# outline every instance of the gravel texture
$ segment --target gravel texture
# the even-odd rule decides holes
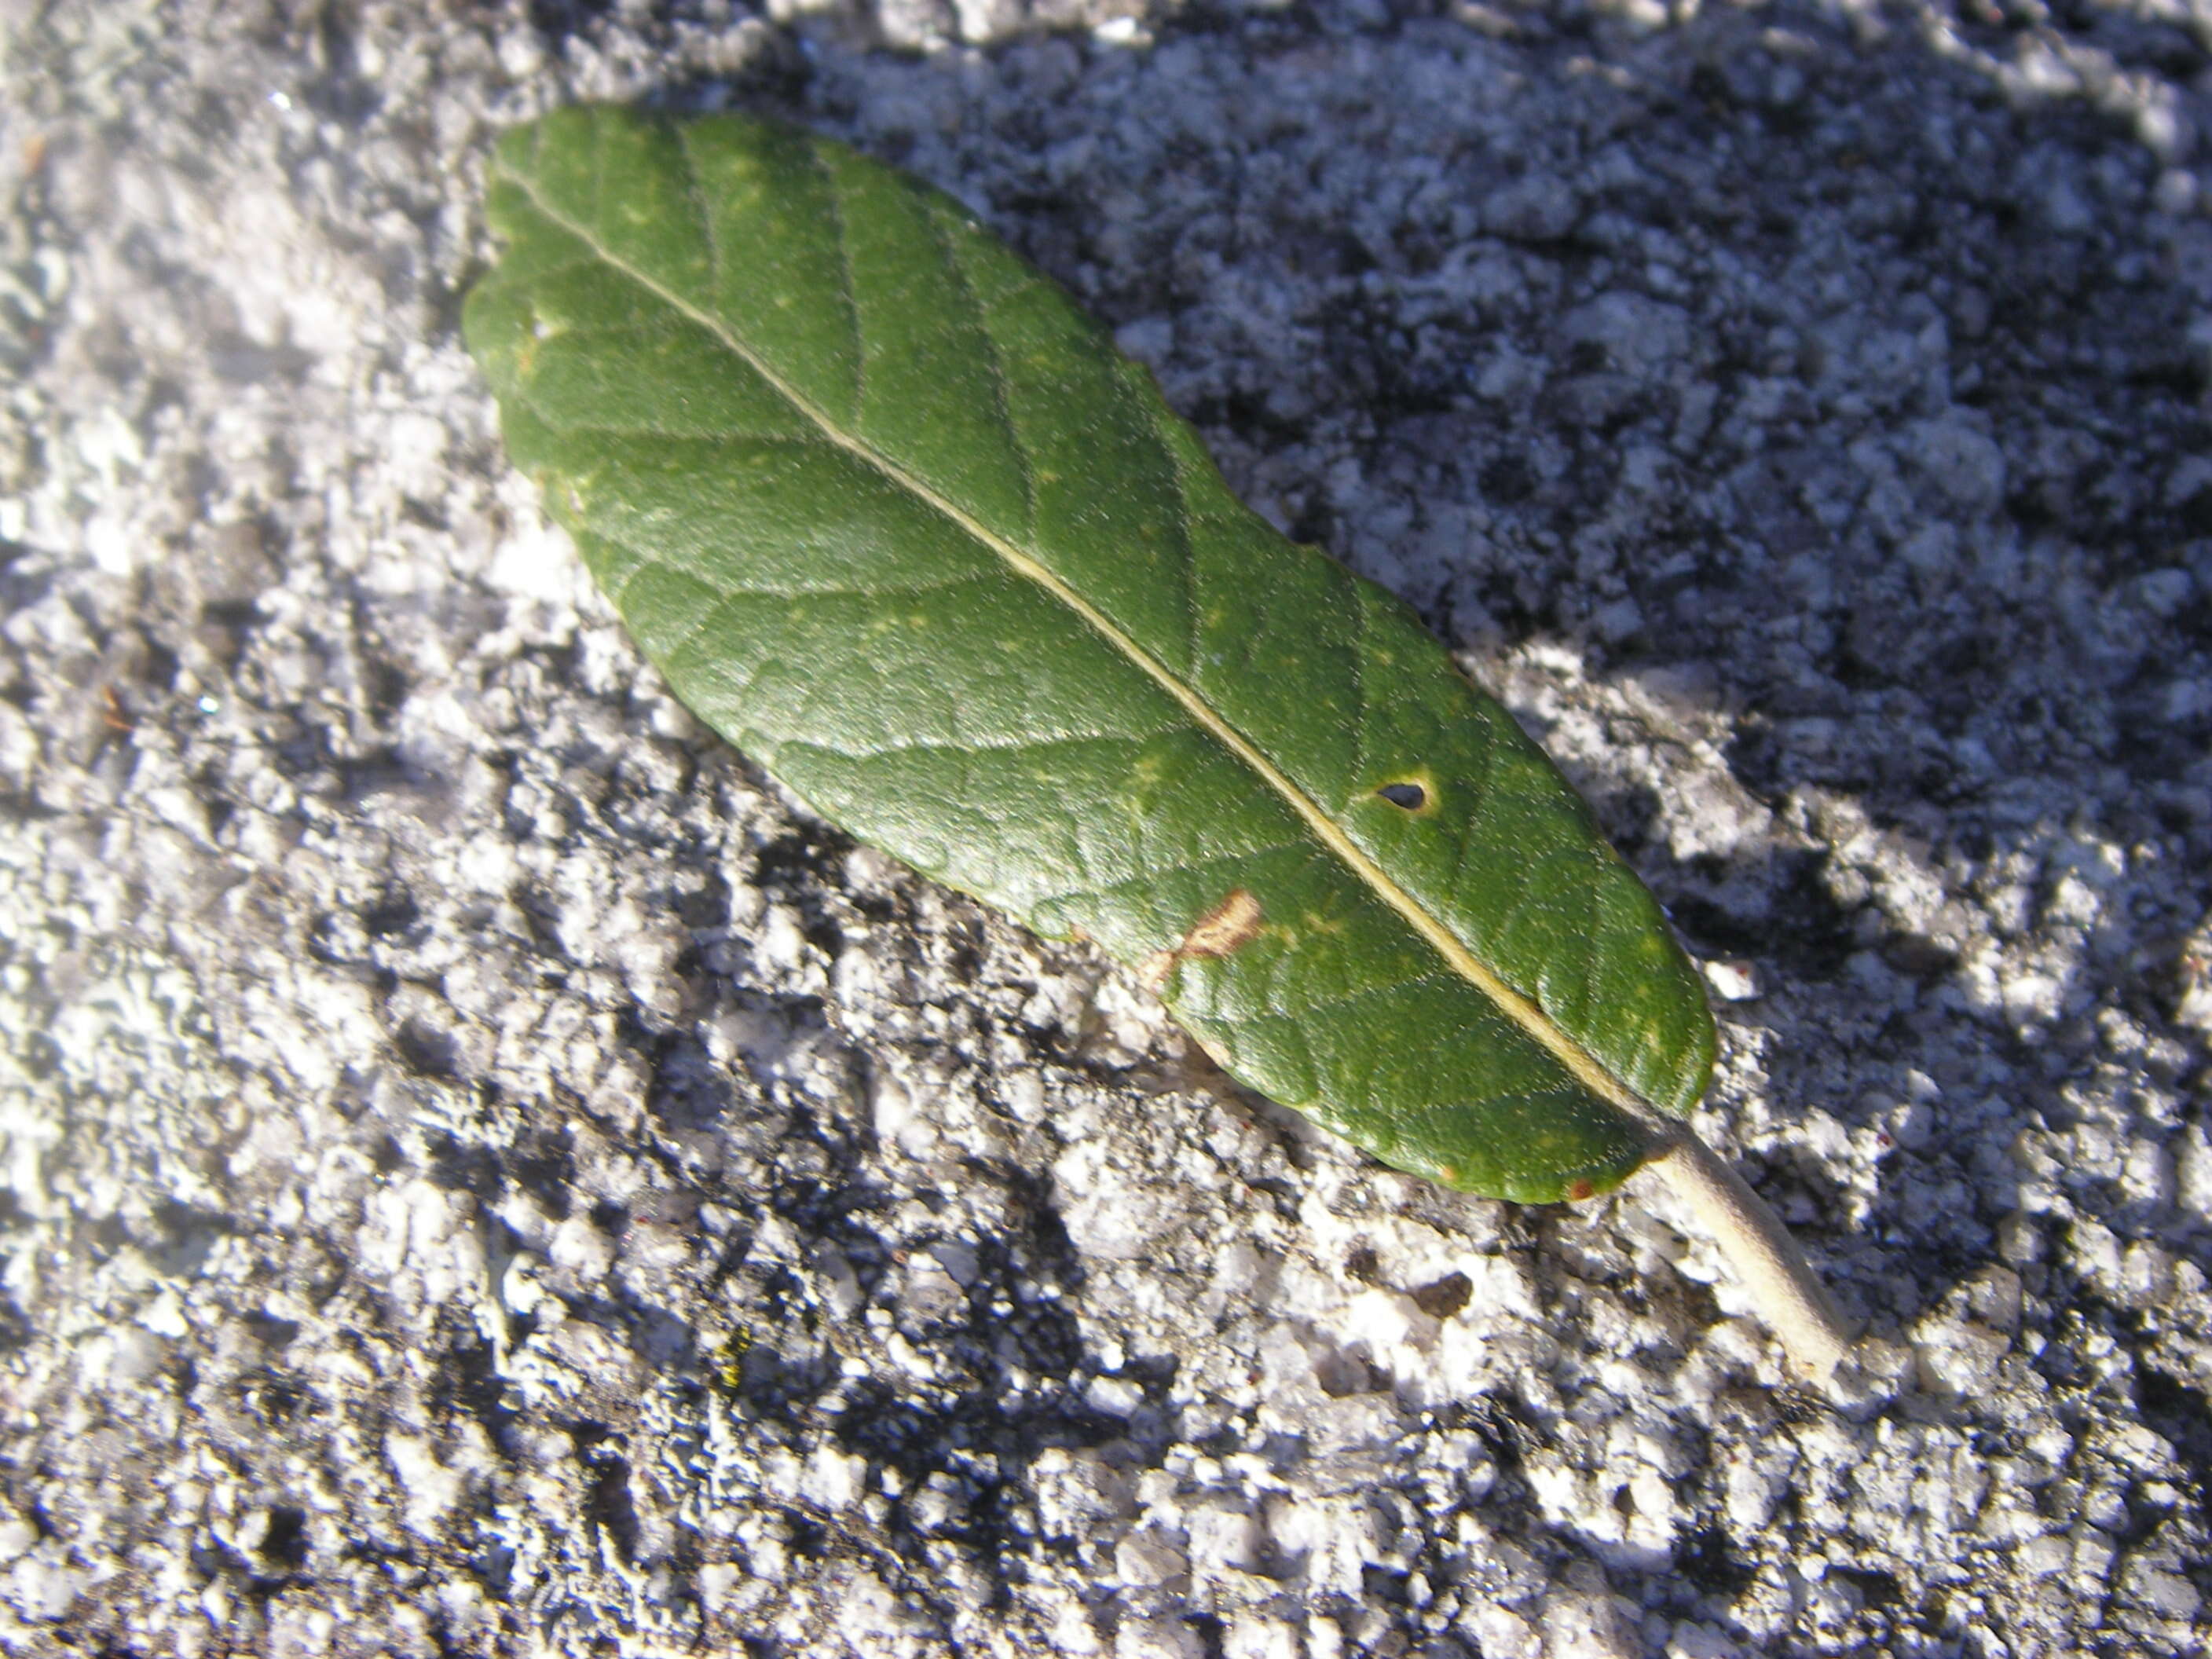
[[[307,5],[4,3],[0,161],[0,1648],[27,1654],[1087,1655],[1237,1659],[2199,1655],[2207,1647],[2212,1467],[2212,12],[2203,0],[1864,7],[973,0]],[[1409,598],[1553,749],[1710,965],[1726,1054],[1701,1123],[1784,1211],[1869,1337],[1838,1398],[1793,1390],[1712,1256],[1656,1190],[1569,1211],[1462,1200],[1381,1170],[1215,1076],[1132,981],[1079,950],[1045,946],[808,818],[670,702],[503,460],[455,319],[484,246],[477,180],[495,131],[576,97],[641,97],[783,112],[948,186],[1119,330],[1258,506]]]

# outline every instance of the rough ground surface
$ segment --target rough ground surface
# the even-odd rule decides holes
[[[1335,1656],[2185,1655],[2205,1650],[2212,1389],[2212,15],[2201,0],[1900,9],[1189,3],[1071,0],[737,4],[8,4],[0,122],[0,1647],[27,1653]],[[1793,1393],[1704,1245],[1629,1197],[1577,1212],[1457,1200],[1379,1170],[1216,1081],[1125,978],[1036,942],[811,822],[669,702],[502,460],[454,319],[483,247],[477,178],[496,129],[565,99],[644,95],[783,111],[945,184],[1115,325],[1267,512],[1405,594],[1553,747],[1711,965],[1727,1056],[1703,1122],[1785,1212],[1870,1335],[1862,1373],[1835,1402]]]

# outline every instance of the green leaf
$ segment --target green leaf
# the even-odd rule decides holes
[[[1085,936],[1139,972],[1231,1073],[1403,1169],[1481,1194],[1535,1202],[1608,1189],[1652,1155],[1707,1083],[1714,1036],[1700,987],[1650,895],[1606,845],[1578,798],[1501,707],[1472,686],[1405,605],[1317,551],[1289,543],[1234,498],[1191,432],[1101,330],[945,197],[829,141],[734,117],[677,121],[586,107],[508,134],[491,170],[490,219],[507,249],[468,301],[465,332],[498,395],[506,440],[678,696],[827,818],[1052,936]]]

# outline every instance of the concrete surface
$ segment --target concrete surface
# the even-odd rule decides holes
[[[2173,1656],[2205,1650],[2212,1379],[2212,15],[2201,0],[1875,7],[917,0],[856,5],[10,3],[0,9],[0,1648],[23,1654],[1480,1656]],[[1126,978],[1023,935],[807,819],[669,702],[503,461],[454,319],[483,243],[479,165],[503,125],[580,96],[731,102],[809,120],[951,188],[1120,330],[1264,510],[1407,595],[1555,749],[1711,964],[1727,1054],[1702,1123],[1780,1206],[1871,1334],[1856,1380],[1832,1403],[1792,1391],[1706,1249],[1656,1197],[1567,1212],[1457,1200],[1377,1170],[1212,1077]]]

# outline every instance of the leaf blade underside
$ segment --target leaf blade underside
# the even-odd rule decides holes
[[[1538,1202],[1610,1188],[1648,1155],[1655,1120],[1694,1103],[1709,1075],[1713,1036],[1701,988],[1656,908],[1547,760],[1396,599],[1316,551],[1290,544],[1237,501],[1144,370],[949,198],[830,142],[732,116],[676,123],[623,110],[568,110],[507,136],[493,164],[490,215],[508,250],[468,300],[464,331],[498,395],[507,445],[681,699],[829,818],[1050,935],[1084,934],[1155,981],[1173,1012],[1235,1076],[1399,1166],[1470,1191]]]

